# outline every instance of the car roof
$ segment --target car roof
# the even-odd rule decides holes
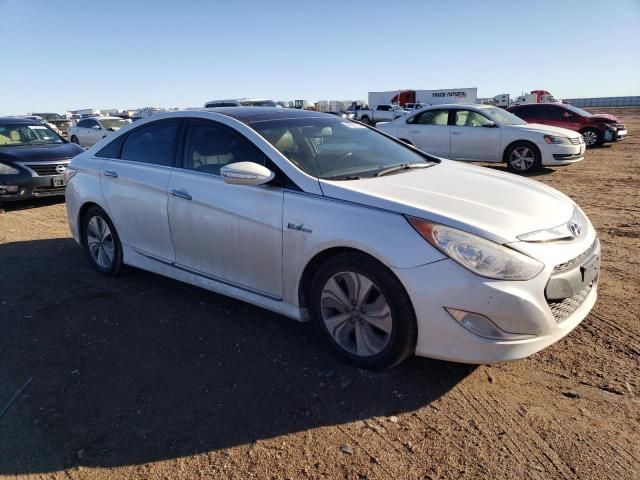
[[[301,118],[315,117],[329,115],[319,112],[298,109],[275,107],[220,107],[211,109],[203,109],[197,110],[201,112],[222,114],[242,122],[248,125],[255,122]]]
[[[8,116],[10,117],[0,117],[0,125],[13,124],[36,125],[41,125],[41,122],[33,119],[18,117],[14,117]]]
[[[454,104],[441,104],[433,105],[426,107],[427,109],[450,108],[471,108],[480,109],[497,108],[493,105],[477,104],[468,104],[456,103]]]

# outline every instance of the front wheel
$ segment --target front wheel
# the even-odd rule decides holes
[[[529,173],[538,169],[541,165],[541,154],[536,146],[528,142],[517,142],[509,147],[505,154],[506,162],[509,169],[513,172],[520,174]]]
[[[584,138],[585,144],[587,148],[591,148],[596,147],[602,144],[602,135],[597,129],[593,128],[586,128],[580,132]]]
[[[121,272],[123,265],[122,247],[117,233],[113,224],[105,212],[99,206],[93,206],[86,213],[83,218],[82,230],[83,236],[83,243],[88,257],[93,267],[99,272],[107,276],[117,276]]]
[[[365,254],[346,252],[331,258],[320,267],[313,278],[310,294],[310,303],[312,319],[320,334],[337,354],[358,367],[374,370],[381,370],[392,367],[414,353],[417,337],[417,325],[411,302],[404,288],[393,274],[383,265]]]

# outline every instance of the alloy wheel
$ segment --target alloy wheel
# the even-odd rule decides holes
[[[352,354],[364,357],[372,356],[381,352],[389,343],[392,330],[393,321],[389,304],[377,286],[367,277],[361,274],[353,272],[341,272],[332,276],[326,283],[322,291],[321,304],[322,318],[329,333],[337,344],[343,349]]]
[[[514,149],[511,153],[509,158],[509,162],[512,167],[516,170],[521,171],[526,171],[530,169],[534,165],[535,161],[535,155],[534,151],[530,148],[525,146],[521,146]]]
[[[89,221],[87,225],[87,245],[92,258],[100,267],[106,269],[110,268],[113,262],[115,253],[114,241],[112,233],[106,221],[101,216],[93,216]]]
[[[596,144],[597,144],[598,138],[597,134],[595,131],[589,130],[585,132],[584,131],[583,136],[586,146],[592,146]]]

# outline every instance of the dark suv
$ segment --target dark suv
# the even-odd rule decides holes
[[[513,106],[507,110],[530,123],[542,124],[560,127],[580,132],[583,136],[587,147],[598,146],[605,142],[614,142],[626,138],[627,132],[625,127],[614,115],[606,114],[593,114],[569,104],[541,103]]]
[[[41,122],[28,119],[11,117],[0,118],[0,204],[5,201],[20,200],[29,198],[64,194],[65,188],[65,182],[64,173],[67,165],[73,157],[84,151],[80,146],[68,142]]]

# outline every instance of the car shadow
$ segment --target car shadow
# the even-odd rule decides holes
[[[0,212],[5,211],[5,212],[26,210],[36,208],[58,204],[65,203],[65,199],[64,195],[57,195],[55,196],[29,199],[20,201],[0,202]]]
[[[166,278],[135,269],[116,279],[103,277],[94,271],[73,239],[64,238],[0,244],[0,362],[0,431],[3,439],[0,454],[0,475],[45,473],[77,466],[107,466],[134,465],[231,447],[322,426],[341,424],[361,419],[414,411],[440,398],[474,370],[472,366],[415,358],[381,374],[356,369],[337,360],[317,339],[310,325],[289,320],[262,309]]]

